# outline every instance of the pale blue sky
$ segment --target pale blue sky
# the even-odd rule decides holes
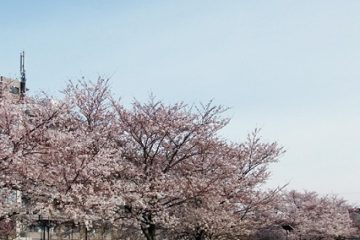
[[[255,127],[263,128],[262,134],[266,140],[277,140],[288,151],[274,167],[270,186],[290,182],[289,188],[314,190],[323,193],[338,193],[351,201],[360,204],[359,172],[360,166],[359,136],[360,132],[360,90],[360,0],[321,1],[292,0],[274,1],[269,0],[205,1],[117,1],[65,0],[61,1],[19,0],[5,0],[0,2],[0,74],[11,77],[18,76],[19,51],[25,50],[28,86],[33,94],[43,90],[56,95],[68,79],[77,79],[83,76],[90,79],[96,79],[98,75],[112,77],[111,84],[114,92],[128,102],[134,97],[143,101],[151,92],[166,102],[183,101],[191,104],[214,99],[215,103],[231,107],[228,113],[233,119],[223,134],[233,140],[241,140]]]

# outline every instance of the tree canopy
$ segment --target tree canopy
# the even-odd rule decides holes
[[[262,142],[258,130],[253,131],[244,142],[236,143],[229,141],[218,133],[230,120],[222,116],[226,108],[210,103],[190,106],[183,103],[167,104],[152,97],[145,104],[135,100],[129,108],[112,96],[107,81],[100,78],[96,83],[82,81],[69,83],[63,92],[63,97],[56,100],[48,96],[36,97],[27,97],[20,104],[16,99],[3,97],[0,101],[0,186],[1,190],[0,211],[0,222],[12,219],[31,222],[35,215],[41,214],[61,222],[72,221],[89,229],[99,224],[110,224],[113,228],[132,229],[139,232],[148,240],[154,240],[159,236],[175,236],[180,239],[235,239],[248,238],[260,230],[285,223],[293,224],[299,234],[306,235],[315,230],[330,236],[345,236],[352,231],[347,205],[343,200],[336,198],[319,198],[315,193],[282,193],[281,189],[265,190],[261,187],[269,177],[269,164],[276,162],[284,151],[276,142]],[[8,201],[14,192],[21,193],[22,201]]]

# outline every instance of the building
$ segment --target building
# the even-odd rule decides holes
[[[15,79],[8,78],[3,76],[0,76],[0,98],[6,95],[10,95],[11,94],[12,96],[20,98],[20,91],[21,83],[19,80]]]

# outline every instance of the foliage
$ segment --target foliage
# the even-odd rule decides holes
[[[170,235],[182,239],[240,239],[252,235],[267,226],[277,224],[281,221],[290,222],[303,234],[309,234],[315,226],[322,234],[343,235],[350,227],[345,203],[337,199],[319,198],[312,193],[301,194],[292,192],[281,195],[279,189],[264,191],[261,187],[269,176],[269,164],[276,162],[284,150],[275,143],[263,143],[256,129],[243,143],[233,143],[221,137],[219,131],[228,124],[229,119],[222,117],[225,108],[210,103],[197,106],[189,106],[183,103],[166,104],[151,97],[145,104],[135,101],[128,108],[112,97],[106,80],[100,79],[95,83],[81,81],[76,83],[70,82],[63,92],[64,96],[60,101],[47,96],[39,98],[27,97],[20,104],[16,99],[3,97],[0,101],[0,186],[2,195],[0,203],[0,219],[19,219],[30,222],[39,214],[48,217],[59,223],[84,226],[88,229],[110,227],[120,229],[124,233],[132,232],[141,233],[147,240],[154,240],[158,235],[163,239]],[[18,200],[6,201],[13,192],[21,193],[22,204]],[[327,223],[335,217],[344,222],[341,226]]]

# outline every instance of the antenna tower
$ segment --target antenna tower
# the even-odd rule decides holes
[[[25,95],[26,91],[26,83],[25,66],[25,54],[23,50],[20,54],[20,86],[20,98],[23,99]]]

